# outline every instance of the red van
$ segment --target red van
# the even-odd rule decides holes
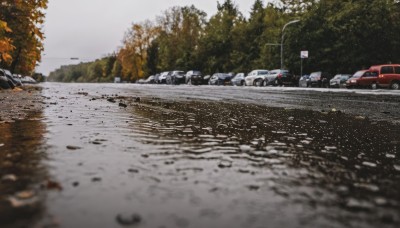
[[[381,65],[371,66],[370,69],[372,71],[376,71],[379,73],[378,82],[378,86],[398,90],[400,87],[400,64],[389,64],[385,65]]]

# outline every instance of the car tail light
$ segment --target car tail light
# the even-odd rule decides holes
[[[385,75],[381,74],[380,73],[379,78],[383,78],[384,76]]]
[[[284,75],[280,74],[279,73],[278,78],[282,78],[282,76]]]

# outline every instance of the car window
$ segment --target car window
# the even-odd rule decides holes
[[[268,73],[268,71],[259,71],[259,75],[267,75]]]
[[[389,74],[394,73],[393,68],[392,66],[385,66],[381,68],[381,74]]]
[[[372,72],[366,71],[368,72],[365,72],[364,76],[367,77],[377,77],[378,75],[378,73],[376,72]]]
[[[355,78],[359,78],[364,75],[364,72],[366,71],[360,71],[356,72],[353,76]]]
[[[400,66],[396,66],[395,68],[394,66],[394,70],[396,74],[400,74]]]

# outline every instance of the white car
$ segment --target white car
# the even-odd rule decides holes
[[[257,69],[259,70],[254,70],[249,73],[245,78],[245,85],[248,86],[262,86],[266,76],[268,75],[269,71],[267,70],[261,69]]]
[[[169,71],[165,71],[167,72],[163,72],[159,75],[158,79],[158,83],[161,84],[166,84],[166,82],[167,76],[171,74],[171,72]]]

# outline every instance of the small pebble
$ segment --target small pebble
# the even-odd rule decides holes
[[[125,215],[127,214],[118,214],[116,217],[116,221],[121,225],[126,226],[130,226],[139,224],[142,220],[141,216],[137,214]]]
[[[81,147],[68,145],[69,146],[66,146],[67,149],[72,150],[76,150],[81,149]]]

